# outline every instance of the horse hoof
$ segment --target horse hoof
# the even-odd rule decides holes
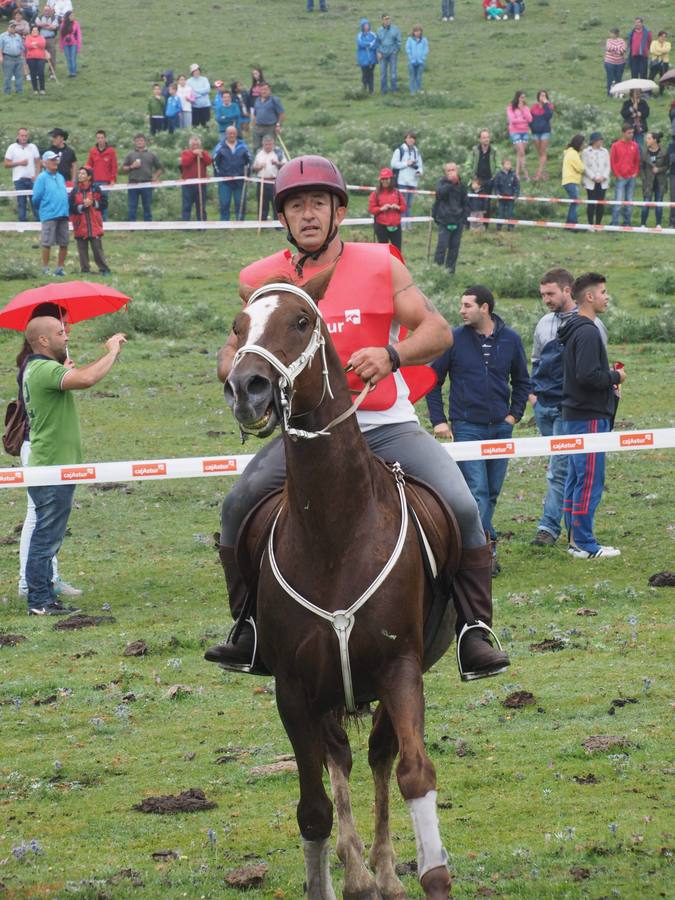
[[[450,874],[445,866],[441,866],[430,870],[420,879],[420,883],[425,893],[426,900],[447,900],[450,898],[451,884]]]
[[[367,888],[368,889],[352,892],[347,892],[343,891],[343,900],[383,900],[382,895],[377,887]]]

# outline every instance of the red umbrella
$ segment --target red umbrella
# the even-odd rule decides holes
[[[70,282],[52,283],[18,293],[0,312],[0,327],[24,331],[35,308],[44,303],[54,303],[66,310],[70,324],[121,310],[131,299],[115,289],[103,284],[81,281]]]

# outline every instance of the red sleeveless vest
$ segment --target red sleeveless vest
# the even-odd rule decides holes
[[[390,341],[390,331],[393,320],[393,297],[389,245],[370,243],[346,243],[326,292],[319,305],[328,329],[342,364],[346,365],[353,352],[367,346],[386,346]],[[240,272],[240,283],[254,289],[276,278],[287,279],[300,286],[319,273],[313,270],[310,276],[298,278],[289,249],[254,262]],[[414,403],[428,392],[436,384],[436,374],[427,366],[407,366],[400,369],[409,389],[410,401]],[[386,410],[396,402],[397,390],[394,376],[390,374],[379,382],[361,405],[363,410]],[[353,372],[347,375],[350,389],[360,393],[364,383]],[[405,329],[401,328],[401,339],[405,334]]]

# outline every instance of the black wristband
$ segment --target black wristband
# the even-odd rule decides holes
[[[394,347],[389,343],[385,348],[389,356],[391,362],[392,370],[391,368],[392,373],[396,372],[401,366],[401,362],[400,357],[398,353]]]

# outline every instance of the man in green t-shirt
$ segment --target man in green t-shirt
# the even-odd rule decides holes
[[[110,371],[126,340],[123,334],[117,333],[106,342],[107,352],[97,361],[81,368],[67,366],[67,335],[63,322],[45,315],[29,322],[25,334],[33,352],[26,365],[23,378],[23,392],[25,407],[30,423],[31,448],[28,466],[79,464],[82,460],[79,419],[72,391],[89,388],[97,383]],[[28,613],[35,615],[59,615],[77,611],[60,603],[53,589],[51,560],[62,544],[73,500],[75,484],[28,487],[28,491],[36,509],[36,525],[31,539],[26,567],[26,577],[28,588]]]

